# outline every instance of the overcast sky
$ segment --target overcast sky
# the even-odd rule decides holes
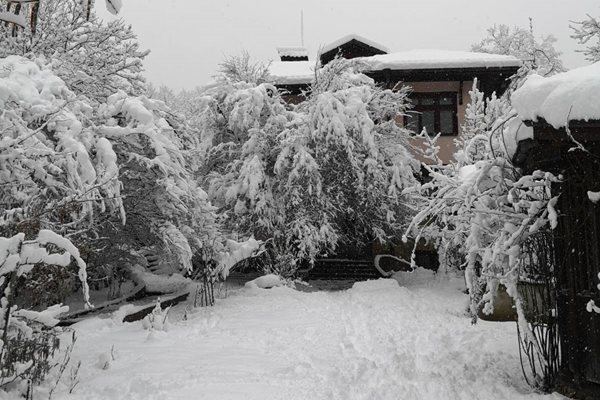
[[[565,66],[571,68],[587,64],[582,56],[574,51],[579,48],[570,37],[569,20],[583,20],[587,14],[600,17],[600,0],[429,0],[408,1],[398,0],[162,0],[123,0],[123,7],[119,16],[132,25],[142,46],[152,50],[145,63],[148,80],[158,86],[164,84],[176,90],[193,87],[207,83],[215,73],[224,56],[239,54],[246,49],[255,60],[277,60],[276,46],[300,46],[300,11],[304,12],[304,42],[313,60],[319,47],[350,33],[356,33],[388,47],[392,52],[420,48],[432,48],[454,50],[468,50],[471,44],[480,40],[485,36],[487,28],[496,23],[526,27],[529,23],[528,17],[533,17],[535,35],[553,34],[558,40],[555,46],[562,52]],[[104,1],[96,1],[98,15],[106,19],[113,18],[104,10]]]

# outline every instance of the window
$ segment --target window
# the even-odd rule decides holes
[[[413,108],[407,112],[405,119],[405,126],[415,132],[420,133],[424,127],[432,137],[441,131],[442,135],[458,135],[457,118],[457,92],[442,92],[440,93],[412,93],[410,97]]]

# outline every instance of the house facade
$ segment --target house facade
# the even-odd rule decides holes
[[[365,73],[385,88],[393,89],[409,85],[412,89],[410,97],[413,106],[408,115],[399,117],[398,122],[416,132],[421,132],[424,127],[430,135],[442,133],[438,142],[441,160],[446,163],[450,161],[455,151],[454,140],[461,133],[466,107],[470,100],[469,93],[476,77],[479,90],[489,97],[494,91],[500,96],[509,86],[509,78],[517,72],[521,65],[521,61],[511,56],[469,52],[438,50],[415,50],[399,52],[390,52],[388,48],[361,36],[350,34],[323,47],[318,60],[308,60],[307,53],[301,49],[288,48],[279,52],[282,61],[273,62],[270,67],[270,72],[277,87],[281,90],[286,101],[293,104],[299,103],[304,99],[303,93],[309,91],[316,69],[327,64],[338,55],[347,59],[360,58],[366,67]],[[302,54],[294,58],[289,56]]]

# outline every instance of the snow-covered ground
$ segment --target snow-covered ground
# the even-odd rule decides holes
[[[396,278],[357,283],[350,290],[333,292],[304,292],[285,287],[265,289],[247,287],[231,291],[212,308],[196,309],[183,321],[181,311],[172,313],[170,329],[166,332],[143,330],[141,322],[121,324],[109,319],[94,318],[75,325],[78,337],[73,364],[80,360],[79,383],[70,396],[64,384],[60,385],[52,398],[79,399],[287,399],[512,399],[560,399],[559,395],[545,396],[531,392],[521,375],[514,323],[481,323],[473,326],[465,315],[466,299],[461,278],[437,278],[427,271],[421,270],[412,275],[400,274]]]

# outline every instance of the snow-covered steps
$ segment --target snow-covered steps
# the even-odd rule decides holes
[[[335,259],[316,259],[313,268],[308,271],[306,278],[308,280],[351,280],[358,281],[381,278],[381,274],[377,271],[372,260]]]

